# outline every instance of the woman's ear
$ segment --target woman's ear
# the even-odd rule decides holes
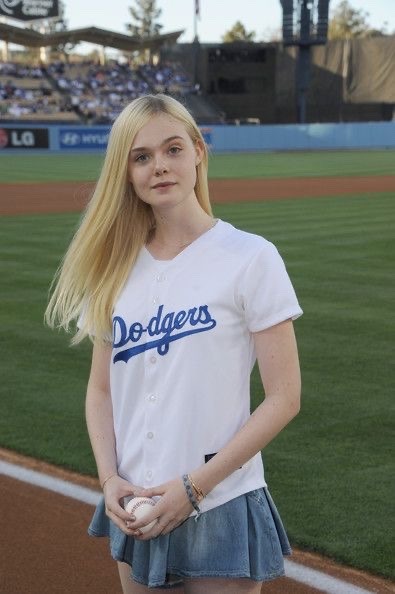
[[[195,165],[198,166],[202,160],[203,159],[204,151],[202,143],[200,139],[198,139],[195,144],[196,157],[195,161]]]

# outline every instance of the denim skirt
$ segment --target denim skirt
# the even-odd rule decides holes
[[[213,577],[230,578],[249,578],[256,581],[266,581],[284,575],[284,567],[283,556],[291,554],[289,542],[279,514],[267,489],[263,488],[249,492],[215,508],[201,514],[198,518],[192,516],[170,533],[147,541],[140,541],[124,534],[105,514],[104,499],[98,504],[87,533],[92,536],[109,537],[111,555],[115,560],[127,563],[131,566],[131,578],[136,582],[154,588],[168,588],[183,584],[183,578]]]

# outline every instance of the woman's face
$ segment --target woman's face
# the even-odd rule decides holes
[[[137,133],[130,151],[128,169],[129,179],[133,186],[136,193],[141,200],[151,205],[154,210],[171,207],[187,200],[197,199],[194,192],[196,180],[196,167],[200,162],[203,156],[203,150],[199,142],[194,145],[183,124],[172,117],[164,114],[158,114],[150,119],[148,123]]]

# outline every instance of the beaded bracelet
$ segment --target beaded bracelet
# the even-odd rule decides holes
[[[182,476],[183,483],[189,500],[192,505],[197,513],[198,517],[199,516],[201,512],[199,507],[198,502],[195,496],[193,488],[188,475],[186,474]]]

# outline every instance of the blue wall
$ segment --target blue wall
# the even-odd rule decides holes
[[[213,151],[273,151],[296,150],[345,149],[378,148],[395,148],[395,122],[382,122],[376,123],[322,124],[296,125],[239,126],[213,126],[212,130],[213,146]]]
[[[264,151],[309,150],[364,149],[395,148],[395,122],[366,123],[289,125],[247,126],[206,126],[201,129],[213,152]],[[106,146],[109,130],[108,126],[85,127],[81,126],[59,126],[11,124],[3,124],[0,129],[0,153],[35,152],[50,151],[67,153],[78,152],[102,152]],[[47,143],[44,142],[47,134]],[[33,141],[36,135],[37,142]]]

